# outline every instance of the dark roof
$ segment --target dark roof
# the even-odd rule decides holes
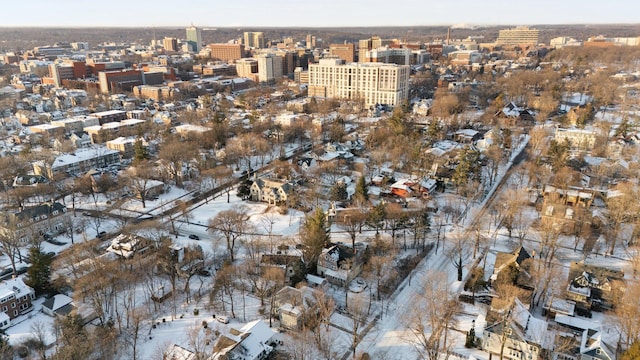
[[[54,202],[52,203],[44,203],[36,206],[23,209],[21,212],[16,214],[16,217],[21,220],[34,219],[39,216],[44,215],[52,215],[54,211],[58,211],[59,213],[66,212],[66,207],[62,204],[58,202]]]
[[[41,175],[30,175],[20,174],[15,177],[14,182],[14,186],[32,186],[37,184],[41,184],[48,183],[49,181],[45,176]]]

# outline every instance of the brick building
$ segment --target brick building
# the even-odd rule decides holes
[[[238,59],[246,57],[245,48],[244,44],[209,44],[208,47],[211,51],[211,59],[219,60],[227,62],[231,62]]]
[[[32,302],[35,298],[35,293],[33,289],[26,285],[24,283],[20,278],[15,278],[0,283],[0,311],[8,316],[10,320],[12,320],[17,317],[30,311],[33,310]],[[2,328],[6,321],[6,319],[0,324],[0,328]],[[5,326],[8,327],[10,323]]]

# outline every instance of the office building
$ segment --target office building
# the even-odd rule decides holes
[[[100,89],[101,93],[132,91],[133,87],[144,84],[144,74],[142,70],[124,70],[120,71],[114,71],[110,72],[104,71],[98,73]]]
[[[215,60],[219,60],[227,62],[231,62],[245,57],[245,46],[242,44],[221,44],[209,44],[208,47],[211,51],[211,58]]]
[[[309,49],[315,49],[317,44],[317,40],[316,36],[309,34],[306,37],[306,48]]]
[[[186,28],[186,39],[188,44],[191,51],[195,52],[199,52],[201,49],[202,42],[201,29],[197,27],[193,26]]]
[[[244,45],[248,48],[265,48],[266,42],[263,32],[244,32]]]
[[[237,61],[235,65],[236,65],[236,71],[239,77],[248,78],[255,82],[258,82],[258,61],[253,58],[244,58]]]
[[[358,62],[365,62],[366,56],[366,52],[370,50],[379,48],[383,46],[392,44],[394,41],[386,39],[382,39],[378,36],[374,36],[368,39],[359,40],[358,47]]]
[[[365,52],[364,59],[362,59],[358,62],[365,63],[391,63],[399,65],[410,65],[411,55],[411,49],[407,48],[389,48],[388,46],[384,46],[378,48],[372,49]]]
[[[283,74],[283,58],[275,54],[269,53],[267,54],[262,54],[257,57],[258,65],[258,78],[259,82],[265,82],[269,83],[274,82],[282,78]]]
[[[526,27],[518,27],[511,29],[504,29],[499,31],[499,35],[496,41],[496,45],[507,46],[534,46],[538,44],[539,40],[539,30]]]
[[[313,64],[309,66],[309,83],[308,92],[309,96],[316,96],[328,98],[357,99],[362,99],[367,107],[377,104],[397,105],[408,98],[409,88],[410,66],[402,65],[378,63],[355,63],[342,65],[340,59],[321,59],[319,64]]]
[[[178,51],[178,42],[176,38],[166,37],[165,37],[163,41],[163,43],[165,51],[174,52]]]
[[[51,79],[52,77],[53,82],[56,87],[62,87],[62,80],[67,80],[74,79],[74,68],[72,64],[55,63],[49,65],[49,72]]]
[[[343,60],[346,64],[347,63],[355,62],[355,44],[351,43],[346,43],[342,44],[331,44],[329,47],[329,51],[331,56],[336,56]]]

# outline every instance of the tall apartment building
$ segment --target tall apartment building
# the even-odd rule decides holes
[[[504,29],[499,31],[499,35],[496,41],[496,45],[511,46],[516,46],[537,45],[539,42],[539,31],[540,30],[526,27],[517,27],[510,29]]]
[[[376,49],[386,45],[390,45],[394,41],[386,39],[382,39],[378,36],[374,36],[368,39],[359,40],[358,47],[358,62],[365,62],[364,59],[366,59],[366,52],[372,49]]]
[[[199,52],[201,50],[202,42],[201,29],[197,27],[193,26],[186,28],[186,38],[187,42],[189,45],[191,50],[195,52]]]
[[[255,82],[258,82],[258,61],[254,58],[244,58],[237,61],[235,65],[236,65],[236,71],[239,77],[248,78]]]
[[[214,44],[209,44],[208,47],[211,51],[211,59],[221,60],[227,62],[231,62],[245,57],[245,46],[241,44],[233,44],[218,43]]]
[[[163,40],[163,44],[165,51],[175,52],[178,51],[178,42],[176,38],[169,37],[165,37]]]
[[[55,63],[49,65],[49,72],[50,76],[53,80],[54,85],[57,87],[62,87],[62,80],[74,79],[74,67],[70,64],[65,64]]]
[[[263,32],[244,32],[244,45],[249,48],[265,48],[266,43],[265,38]]]
[[[355,44],[351,43],[346,43],[342,44],[330,44],[329,49],[330,55],[338,57],[343,60],[347,63],[355,62]]]
[[[309,83],[308,92],[309,96],[316,96],[330,98],[355,99],[362,99],[367,107],[377,104],[397,105],[408,98],[409,88],[410,66],[402,65],[378,63],[355,63],[342,65],[340,59],[321,59],[318,64],[309,65]]]
[[[308,34],[306,37],[306,48],[309,49],[315,49],[317,44],[317,39],[315,35]]]
[[[268,53],[266,54],[262,54],[257,57],[258,65],[258,80],[261,82],[273,82],[283,77],[283,58],[275,54]]]
[[[368,62],[377,63],[391,63],[399,65],[411,65],[411,49],[407,48],[389,48],[388,46],[384,46],[378,48],[372,49],[365,52],[365,57],[358,62],[366,63]]]

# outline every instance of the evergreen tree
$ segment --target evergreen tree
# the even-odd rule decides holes
[[[355,201],[363,203],[363,204],[368,202],[369,201],[368,190],[368,184],[367,184],[364,176],[361,176],[358,180],[358,181],[356,185],[354,197]]]
[[[308,215],[305,220],[302,230],[302,244],[304,245],[303,254],[304,260],[307,267],[307,271],[314,271],[316,267],[318,258],[325,246],[330,243],[329,227],[327,223],[324,211],[320,208],[316,208],[314,212]]]
[[[372,208],[368,215],[367,224],[376,230],[376,234],[379,234],[379,230],[383,227],[385,218],[386,220],[387,214],[385,202],[381,201],[376,205]]]
[[[27,272],[27,277],[24,283],[36,290],[35,291],[36,295],[40,295],[51,292],[53,289],[50,281],[51,273],[52,256],[43,252],[38,246],[30,247],[29,254],[32,263]]]
[[[144,145],[141,138],[137,138],[134,144],[134,161],[137,162],[143,161],[148,159],[149,158],[149,154],[147,149]]]
[[[339,201],[347,199],[348,196],[346,184],[342,182],[338,182],[331,188],[330,195],[330,199],[334,201]]]
[[[476,338],[475,335],[475,321],[473,321],[473,324],[471,328],[468,332],[466,336],[465,347],[470,348],[475,347]]]
[[[244,179],[238,186],[237,191],[237,196],[241,198],[243,200],[245,200],[249,198],[251,194],[250,191],[252,185],[252,181],[248,179]]]

